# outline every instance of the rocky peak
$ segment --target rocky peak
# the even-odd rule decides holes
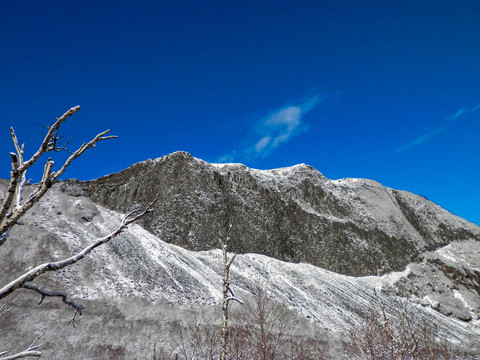
[[[234,224],[231,250],[241,253],[258,253],[293,262],[306,262],[343,274],[359,276],[401,270],[410,262],[416,260],[421,253],[438,248],[455,240],[480,240],[480,228],[450,213],[424,198],[407,192],[389,189],[372,180],[358,179],[329,180],[314,168],[305,164],[270,170],[255,170],[240,164],[211,164],[196,158],[185,152],[176,152],[163,157],[138,163],[121,172],[81,184],[84,191],[95,201],[113,210],[125,212],[137,204],[145,204],[158,194],[155,212],[142,222],[145,228],[165,241],[193,250],[206,250],[218,247],[218,231],[230,223]]]

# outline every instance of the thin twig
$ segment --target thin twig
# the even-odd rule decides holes
[[[74,328],[76,327],[75,323],[75,319],[78,312],[81,316],[82,314],[82,313],[80,309],[76,309],[74,314],[72,318],[71,318],[67,324],[68,326],[71,323]]]

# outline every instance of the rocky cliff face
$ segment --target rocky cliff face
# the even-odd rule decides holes
[[[404,269],[407,264],[418,259],[423,252],[436,249],[455,240],[480,240],[480,228],[448,212],[424,198],[408,192],[389,189],[374,181],[362,179],[329,180],[311,166],[303,165],[266,171],[252,169],[240,164],[210,164],[183,152],[178,152],[156,159],[136,164],[121,172],[82,184],[83,189],[96,202],[113,210],[124,212],[137,204],[145,204],[159,194],[155,213],[143,221],[144,227],[165,241],[192,250],[206,250],[218,247],[218,229],[223,229],[230,223],[234,224],[232,251],[243,253],[253,252],[292,262],[305,262],[339,273],[356,276],[369,275]]]

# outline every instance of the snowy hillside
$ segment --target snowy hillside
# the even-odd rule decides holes
[[[219,319],[218,303],[221,297],[221,255],[219,250],[194,252],[164,241],[138,225],[132,225],[123,235],[112,243],[98,249],[79,264],[40,279],[38,283],[53,290],[67,290],[75,300],[87,306],[75,329],[65,325],[73,311],[56,299],[46,299],[41,306],[36,306],[38,298],[34,293],[20,292],[8,300],[15,308],[10,320],[4,324],[0,345],[18,344],[19,349],[26,346],[17,339],[29,339],[43,328],[47,329],[43,342],[45,351],[51,354],[48,358],[76,359],[91,358],[110,358],[111,354],[122,352],[127,360],[147,353],[154,342],[167,346],[169,337],[167,323],[189,321],[199,312],[207,313],[213,323]],[[271,298],[284,304],[306,321],[324,332],[323,336],[334,342],[360,321],[359,314],[377,299],[388,309],[398,301],[397,295],[410,296],[409,311],[438,324],[438,335],[462,346],[480,341],[480,302],[478,294],[480,259],[480,242],[472,240],[452,243],[424,255],[423,262],[409,264],[405,270],[378,276],[354,277],[340,274],[306,263],[289,263],[259,254],[249,253],[237,256],[230,276],[238,297],[247,298],[256,284],[262,284]],[[123,215],[104,208],[85,196],[80,183],[67,183],[58,184],[29,214],[24,222],[12,230],[11,238],[18,246],[0,248],[3,272],[1,278],[2,283],[14,278],[21,270],[48,260],[61,259],[117,227]],[[336,182],[353,189],[366,183],[377,188],[378,184],[365,181],[344,180]],[[268,174],[260,173],[262,181],[274,181]],[[281,180],[277,185],[282,190]]]

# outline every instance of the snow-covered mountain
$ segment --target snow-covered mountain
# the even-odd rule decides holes
[[[64,258],[117,227],[126,211],[159,195],[155,211],[111,243],[98,249],[75,266],[39,278],[38,284],[50,289],[67,291],[87,307],[75,328],[65,325],[73,311],[57,299],[47,298],[39,307],[37,294],[23,290],[6,299],[15,307],[1,326],[0,348],[24,349],[44,327],[43,348],[48,359],[144,359],[155,343],[168,348],[170,323],[187,323],[198,313],[207,313],[209,319],[221,319],[218,306],[221,296],[221,254],[218,248],[218,229],[234,223],[233,249],[241,254],[237,256],[231,270],[231,281],[238,297],[248,298],[255,284],[263,283],[269,296],[282,303],[297,314],[303,328],[312,326],[340,349],[330,355],[342,357],[339,337],[360,322],[360,313],[377,299],[389,309],[400,296],[409,298],[409,311],[437,323],[439,335],[463,346],[480,341],[480,228],[453,215],[420,196],[386,188],[371,180],[355,179],[329,180],[307,165],[264,171],[251,169],[239,164],[210,164],[181,152],[137,164],[122,172],[88,182],[66,181],[56,185],[12,231],[8,245],[0,247],[2,263],[1,284],[8,282],[22,271],[42,262]],[[0,191],[6,188],[2,181]]]
[[[290,262],[306,262],[336,272],[348,275],[375,275],[395,270],[403,270],[408,263],[419,259],[423,252],[436,249],[455,240],[480,240],[480,228],[452,214],[424,198],[408,192],[389,189],[372,180],[358,179],[329,180],[311,166],[303,165],[265,171],[252,169],[240,164],[210,164],[183,152],[177,152],[164,157],[136,164],[124,171],[83,184],[83,188],[94,201],[116,211],[125,212],[136,203],[145,204],[158,193],[160,197],[155,212],[143,222],[145,228],[165,241],[193,250],[208,250],[218,247],[217,228],[225,228],[231,222],[234,226],[232,245],[234,251],[241,253],[259,253]]]

